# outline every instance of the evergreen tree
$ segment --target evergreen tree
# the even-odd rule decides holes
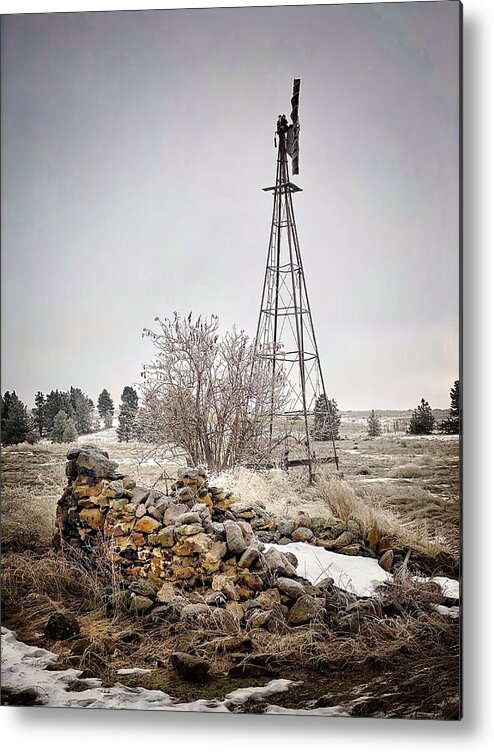
[[[51,434],[55,417],[61,410],[69,417],[73,419],[74,417],[74,413],[69,394],[58,390],[53,390],[46,396],[44,413],[45,415],[45,429],[46,433]]]
[[[431,434],[434,427],[435,419],[429,404],[423,397],[420,404],[413,411],[407,433],[416,435],[427,434]]]
[[[69,397],[73,412],[73,418],[78,434],[86,434],[92,432],[92,413],[94,406],[94,402],[78,388],[70,387]]]
[[[324,441],[330,440],[331,436],[331,428],[332,426],[333,436],[335,440],[340,438],[339,433],[341,418],[337,403],[334,399],[328,400],[325,394],[321,394],[316,400],[314,408],[314,418],[313,439]]]
[[[1,398],[1,432],[3,437],[5,425],[8,417],[10,401],[11,401],[11,395],[9,391],[6,391],[4,395]]]
[[[122,403],[126,403],[136,411],[138,407],[138,397],[137,392],[133,388],[129,386],[125,386],[122,393],[121,398]]]
[[[44,434],[46,425],[45,410],[46,407],[45,398],[42,392],[38,391],[35,396],[34,400],[35,406],[32,412],[35,426],[38,433],[40,437]]]
[[[374,437],[380,436],[382,432],[381,423],[375,411],[376,410],[372,410],[369,416],[367,421],[368,425],[368,435]]]
[[[65,423],[62,436],[63,443],[74,443],[77,439],[78,435],[74,421],[72,419],[68,418]]]
[[[14,390],[11,394],[7,393],[4,396],[2,402],[2,418],[5,409],[5,417],[2,428],[2,445],[8,445],[17,444],[25,441],[31,429],[31,426],[26,406],[18,397]]]
[[[133,408],[126,402],[122,402],[120,406],[118,421],[118,426],[116,431],[119,442],[129,442],[133,435],[133,430],[136,418],[137,410]]]
[[[71,427],[72,425],[75,431],[75,425],[73,420],[64,410],[60,410],[57,414],[54,419],[50,437],[52,443],[63,443],[66,441],[65,436],[71,434]]]
[[[114,413],[114,404],[109,393],[106,389],[103,389],[98,398],[97,407],[99,414],[104,420],[105,427],[110,428],[112,425],[112,421]]]
[[[460,434],[460,384],[459,380],[456,380],[450,392],[451,405],[448,418],[440,424],[440,429],[443,433],[452,434]]]

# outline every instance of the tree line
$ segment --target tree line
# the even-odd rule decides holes
[[[115,410],[113,401],[107,389],[103,389],[98,398],[96,410],[93,400],[77,388],[71,386],[68,391],[54,390],[45,395],[40,391],[36,392],[34,399],[34,408],[30,411],[14,391],[6,391],[1,397],[1,442],[3,446],[27,442],[33,444],[43,438],[49,439],[54,443],[70,443],[76,440],[79,435],[89,434],[100,428],[99,416],[103,421],[106,428],[111,427]],[[129,441],[133,434],[133,428],[138,410],[138,394],[132,387],[126,386],[122,393],[118,421],[117,436],[120,441]]]
[[[448,418],[440,422],[436,421],[430,404],[423,397],[417,407],[413,411],[407,429],[407,433],[413,435],[430,435],[435,428],[441,433],[448,434],[460,434],[460,382],[456,379],[450,391],[450,406]],[[331,439],[331,431],[335,440],[340,438],[339,432],[341,420],[341,416],[337,403],[334,399],[329,399],[323,394],[316,399],[314,410],[314,425],[312,435],[315,440],[327,441]],[[382,432],[381,421],[376,411],[372,409],[367,419],[367,434],[372,437],[380,436]]]

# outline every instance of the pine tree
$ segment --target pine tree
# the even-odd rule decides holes
[[[34,400],[35,406],[32,412],[35,426],[38,433],[40,437],[44,435],[46,423],[45,413],[46,405],[45,398],[42,392],[38,391],[35,396]]]
[[[314,421],[313,438],[317,440],[326,441],[331,439],[331,426],[334,439],[339,439],[339,429],[341,421],[341,417],[338,408],[337,403],[334,399],[328,400],[325,394],[321,394],[316,400],[314,408]]]
[[[435,419],[433,415],[432,410],[428,402],[423,397],[420,404],[413,411],[407,433],[416,435],[427,434],[431,434],[434,427]]]
[[[10,401],[11,401],[11,395],[9,391],[6,391],[4,395],[1,398],[1,433],[3,437],[6,422],[8,417]]]
[[[122,393],[121,398],[122,403],[126,403],[136,411],[138,407],[138,397],[137,392],[133,388],[129,386],[125,386]]]
[[[74,417],[74,413],[69,394],[58,390],[53,390],[46,395],[44,414],[45,414],[45,430],[47,434],[51,434],[55,417],[61,410],[64,411],[67,416],[73,419]]]
[[[441,423],[439,428],[443,433],[452,434],[460,434],[460,384],[459,380],[456,380],[450,392],[451,405],[449,412],[449,417]]]
[[[103,419],[106,428],[112,427],[112,421],[114,413],[114,404],[111,398],[110,394],[106,388],[103,389],[98,398],[97,407],[99,414]]]
[[[382,432],[381,423],[374,409],[373,409],[370,414],[367,421],[368,425],[368,435],[374,437],[380,436]]]
[[[73,418],[78,434],[87,434],[91,432],[93,427],[92,420],[92,413],[94,406],[94,402],[78,388],[70,387],[70,391],[69,396],[73,411]]]
[[[61,410],[54,418],[52,430],[50,436],[52,443],[71,443],[76,441],[78,434],[74,420],[68,416],[68,415],[65,411]]]
[[[118,421],[118,426],[116,431],[119,442],[129,442],[133,435],[133,430],[137,412],[137,410],[133,408],[126,402],[122,402],[120,406]]]
[[[74,421],[72,419],[68,418],[65,423],[63,430],[62,439],[63,443],[71,443],[77,440],[78,435]]]
[[[5,417],[2,428],[2,445],[8,445],[17,444],[25,441],[31,429],[31,426],[26,407],[23,402],[19,399],[15,391],[10,394],[6,393],[2,400],[2,418],[5,410]]]

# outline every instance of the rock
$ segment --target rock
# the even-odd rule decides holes
[[[305,527],[297,527],[293,532],[291,537],[294,542],[307,542],[311,541],[314,537],[314,533],[309,528]]]
[[[141,518],[146,514],[146,505],[143,503],[139,503],[141,504],[138,504],[135,510],[135,514],[136,518],[140,519]]]
[[[178,499],[182,502],[189,502],[195,499],[196,493],[191,486],[185,486],[176,491],[176,495]]]
[[[152,517],[146,515],[138,519],[133,529],[137,532],[142,532],[148,534],[154,532],[161,527],[160,523]]]
[[[239,628],[239,620],[235,615],[228,610],[221,608],[212,608],[209,612],[207,620],[207,626],[212,629],[215,629],[224,634],[234,634],[238,632]]]
[[[185,504],[173,503],[166,508],[163,517],[163,522],[165,526],[172,525],[174,524],[176,520],[180,515],[189,511],[189,508]]]
[[[139,615],[147,613],[153,606],[155,604],[151,598],[140,595],[135,595],[130,601],[129,607],[131,611]]]
[[[160,511],[156,506],[152,505],[147,505],[146,510],[147,508],[147,514],[157,520],[161,523],[163,518],[163,511]]]
[[[291,551],[287,551],[283,553],[283,554],[287,561],[292,564],[295,569],[297,568],[298,564],[298,560],[295,554]]]
[[[270,548],[263,554],[263,562],[266,568],[273,573],[277,573],[282,576],[293,577],[296,573],[296,569],[290,562],[287,557],[276,549]]]
[[[183,537],[194,536],[203,532],[203,526],[199,523],[194,523],[192,524],[180,525],[176,525],[174,529],[176,535],[185,536]]]
[[[224,540],[225,540],[226,536],[225,532],[224,523],[216,521],[212,523],[214,533],[219,539]]]
[[[223,541],[214,541],[210,547],[208,554],[208,558],[215,561],[219,561],[225,557],[227,553],[227,544]]]
[[[184,606],[181,612],[181,619],[188,622],[193,623],[203,623],[205,618],[209,615],[211,609],[208,605],[199,603],[195,603],[193,604],[188,604]]]
[[[379,553],[383,553],[394,548],[395,543],[394,539],[390,536],[384,536],[380,539],[378,549]]]
[[[138,581],[132,582],[129,586],[129,590],[137,595],[141,595],[148,598],[154,599],[156,596],[156,587],[151,583],[149,579],[145,578],[140,578]]]
[[[96,478],[110,478],[119,464],[108,459],[108,454],[98,449],[88,446],[81,449],[76,459],[78,470],[82,470],[86,474]]]
[[[204,598],[205,602],[208,606],[221,607],[225,605],[227,601],[227,599],[224,593],[220,591],[213,591],[209,593]]]
[[[287,622],[291,625],[295,626],[305,624],[315,619],[323,611],[323,607],[320,601],[308,595],[302,595],[296,602],[289,612]]]
[[[359,555],[361,552],[361,548],[359,544],[355,543],[356,544],[351,544],[346,546],[339,549],[339,553],[346,555],[351,556]]]
[[[233,600],[238,600],[238,596],[236,591],[232,580],[226,576],[222,574],[218,574],[213,577],[211,586],[213,591],[220,591],[230,599]]]
[[[379,564],[386,572],[390,572],[393,566],[394,554],[392,549],[388,549],[379,559]]]
[[[196,523],[201,524],[202,521],[201,516],[198,512],[188,511],[178,516],[175,521],[175,525],[185,525],[192,524]]]
[[[57,640],[65,640],[80,634],[80,626],[78,621],[75,616],[67,612],[61,611],[57,611],[51,614],[44,628],[44,635],[49,638]]]
[[[158,531],[157,535],[160,546],[168,548],[173,546],[174,542],[174,527],[170,525]]]
[[[224,525],[228,550],[233,554],[241,554],[248,548],[241,528],[236,522],[230,520],[226,520]]]
[[[368,545],[372,550],[376,550],[377,546],[379,542],[379,532],[374,528],[370,528],[366,534],[366,540]]]
[[[342,533],[338,536],[334,542],[334,550],[338,550],[346,546],[347,546],[353,542],[353,537],[352,533],[347,530]]]
[[[250,567],[253,563],[259,556],[260,552],[259,547],[257,543],[251,543],[241,556],[238,563],[240,568],[246,568]]]
[[[157,599],[161,603],[170,603],[175,596],[176,596],[176,592],[171,582],[165,582],[161,587],[156,594]]]
[[[289,538],[292,534],[295,528],[295,523],[293,519],[284,516],[276,517],[277,529],[281,536]]]
[[[311,518],[309,514],[303,511],[299,511],[295,519],[295,528],[302,527],[311,528]]]
[[[266,531],[258,531],[257,536],[260,541],[264,543],[268,543],[272,542],[274,538],[274,534],[272,532]]]
[[[95,508],[89,508],[87,509],[82,509],[79,513],[79,517],[82,522],[87,525],[92,529],[96,530],[103,529],[104,525],[104,515],[99,509]]]
[[[196,656],[181,652],[176,652],[171,654],[170,659],[172,666],[179,675],[188,680],[201,682],[208,679],[210,672],[210,664],[206,661]]]
[[[322,531],[331,527],[331,519],[326,517],[319,516],[315,516],[311,518],[310,528],[315,534],[319,535]]]
[[[129,476],[124,476],[123,480],[122,478],[122,483],[124,490],[131,490],[135,488],[136,484],[134,480]]]
[[[132,502],[136,507],[140,504],[144,504],[147,499],[149,495],[149,490],[139,486],[135,486],[131,492],[131,496]]]
[[[359,537],[361,533],[360,532],[360,527],[356,521],[352,519],[349,519],[346,524],[347,526],[348,531],[352,533],[354,537]]]
[[[226,610],[228,611],[239,621],[244,618],[245,612],[243,607],[240,603],[232,601],[226,602]]]
[[[280,577],[274,583],[276,588],[282,593],[295,600],[296,599],[304,595],[305,591],[303,585],[299,582],[290,578]]]
[[[254,591],[258,591],[262,590],[263,586],[263,582],[261,578],[257,573],[251,572],[246,568],[239,576],[239,584],[250,590]]]

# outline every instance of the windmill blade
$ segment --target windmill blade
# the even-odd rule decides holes
[[[298,116],[300,85],[300,79],[294,79],[293,86],[293,91],[291,101],[292,110],[291,115],[292,124],[289,126],[287,134],[287,151],[292,160],[292,172],[295,176],[299,174],[299,132],[300,126]]]
[[[300,92],[300,79],[294,79],[293,85],[293,89],[291,101],[292,110],[291,113],[291,119],[294,124],[299,122],[298,121],[299,94]]]

